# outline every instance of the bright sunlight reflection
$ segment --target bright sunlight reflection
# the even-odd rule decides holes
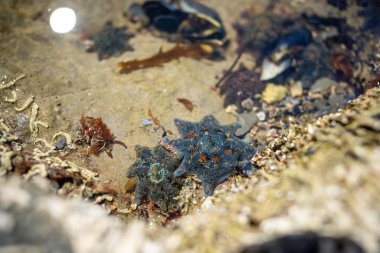
[[[71,9],[69,8],[63,7],[57,9],[53,11],[50,17],[50,25],[53,31],[57,33],[65,33],[69,32],[75,27],[76,21],[76,16],[75,12]]]

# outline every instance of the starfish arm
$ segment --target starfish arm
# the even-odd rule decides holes
[[[127,177],[129,178],[133,177],[138,176],[145,173],[145,172],[150,169],[149,168],[145,166],[139,165],[132,165],[129,169],[126,174]]]
[[[181,136],[185,136],[188,131],[189,122],[184,121],[179,119],[174,119],[174,122],[178,130],[178,131]]]
[[[201,121],[202,122],[208,124],[206,123],[214,125],[214,127],[217,126],[215,127],[219,127],[221,126],[219,122],[214,116],[210,115],[206,115]]]
[[[142,183],[139,179],[138,186],[135,191],[135,202],[137,206],[141,205],[143,200],[146,198],[147,192],[146,185],[143,181]]]
[[[245,176],[249,176],[251,174],[256,170],[256,166],[255,168],[252,163],[248,160],[246,161],[242,161],[238,163],[237,167],[240,172]]]
[[[226,125],[228,126],[223,126],[223,130],[226,132],[229,137],[232,136],[234,136],[236,131],[242,126],[238,123],[234,123],[236,124]]]
[[[206,197],[211,196],[213,193],[217,185],[215,184],[210,183],[207,183],[203,184],[204,188],[204,192]]]
[[[188,160],[186,156],[182,161],[180,165],[174,172],[174,176],[176,177],[180,177],[188,173],[187,168],[186,169],[188,162]]]

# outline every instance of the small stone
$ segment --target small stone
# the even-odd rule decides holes
[[[286,97],[287,91],[286,87],[278,85],[272,84],[268,84],[263,93],[263,101],[269,104],[270,104],[282,101]]]
[[[311,92],[315,92],[313,93],[320,92],[321,92],[328,89],[333,86],[338,86],[338,83],[333,80],[324,77],[319,79],[311,86],[310,91]]]
[[[236,114],[236,112],[238,109],[236,105],[230,105],[225,108],[225,112],[231,114]]]
[[[266,113],[263,111],[261,111],[257,113],[257,116],[260,121],[265,121],[266,117]]]
[[[67,141],[65,137],[63,136],[58,136],[56,140],[55,146],[55,150],[63,150],[67,144]]]
[[[248,98],[244,100],[241,103],[242,107],[247,110],[251,111],[252,110],[254,106],[254,101],[250,98]]]
[[[303,92],[303,90],[302,83],[298,81],[299,82],[292,82],[290,85],[290,94],[292,98],[294,98],[302,96]]]
[[[258,122],[258,118],[256,113],[252,111],[250,112],[246,112],[239,114],[238,115],[238,121],[241,127],[238,130],[234,133],[238,136],[242,136],[249,132],[252,127]]]
[[[124,186],[124,189],[126,193],[129,193],[133,191],[136,187],[137,183],[137,179],[135,178],[130,178],[130,180],[129,178]]]
[[[147,126],[153,125],[152,124],[151,120],[147,119],[142,119],[142,123],[144,127]]]

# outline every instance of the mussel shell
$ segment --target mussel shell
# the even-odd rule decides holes
[[[187,18],[187,14],[182,12],[174,7],[174,6],[164,2],[160,1],[147,1],[143,3],[142,8],[146,15],[149,19],[151,25],[152,25],[157,29],[164,32],[171,33],[176,33],[181,23]]]
[[[181,1],[179,5],[175,3],[168,3],[164,1],[154,0],[146,1],[142,4],[142,9],[149,20],[149,25],[154,26],[157,30],[173,34],[174,33],[178,33],[185,39],[196,41],[200,41],[223,40],[226,35],[222,22],[217,13],[211,9],[194,1]]]

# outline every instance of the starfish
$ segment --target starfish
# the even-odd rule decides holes
[[[177,119],[174,121],[177,127],[181,137],[176,140],[169,140],[169,144],[181,155],[182,161],[180,165],[174,172],[174,177],[180,177],[189,174],[195,174],[201,181],[204,187],[205,196],[211,196],[217,185],[224,181],[230,176],[239,172],[245,175],[251,173],[254,167],[251,162],[251,158],[258,152],[251,146],[234,136],[235,131],[239,128],[238,124],[223,126],[212,116],[210,115],[205,117],[199,122],[189,122]]]
[[[138,180],[135,192],[135,202],[138,206],[142,204],[143,200],[148,199],[159,206],[163,212],[172,211],[176,211],[178,208],[175,198],[179,193],[180,184],[179,179],[174,178],[173,173],[178,165],[178,159],[170,152],[161,146],[157,146],[153,148],[142,147],[138,145],[135,148],[137,157],[135,162],[129,169],[127,173],[127,177],[137,177]]]

